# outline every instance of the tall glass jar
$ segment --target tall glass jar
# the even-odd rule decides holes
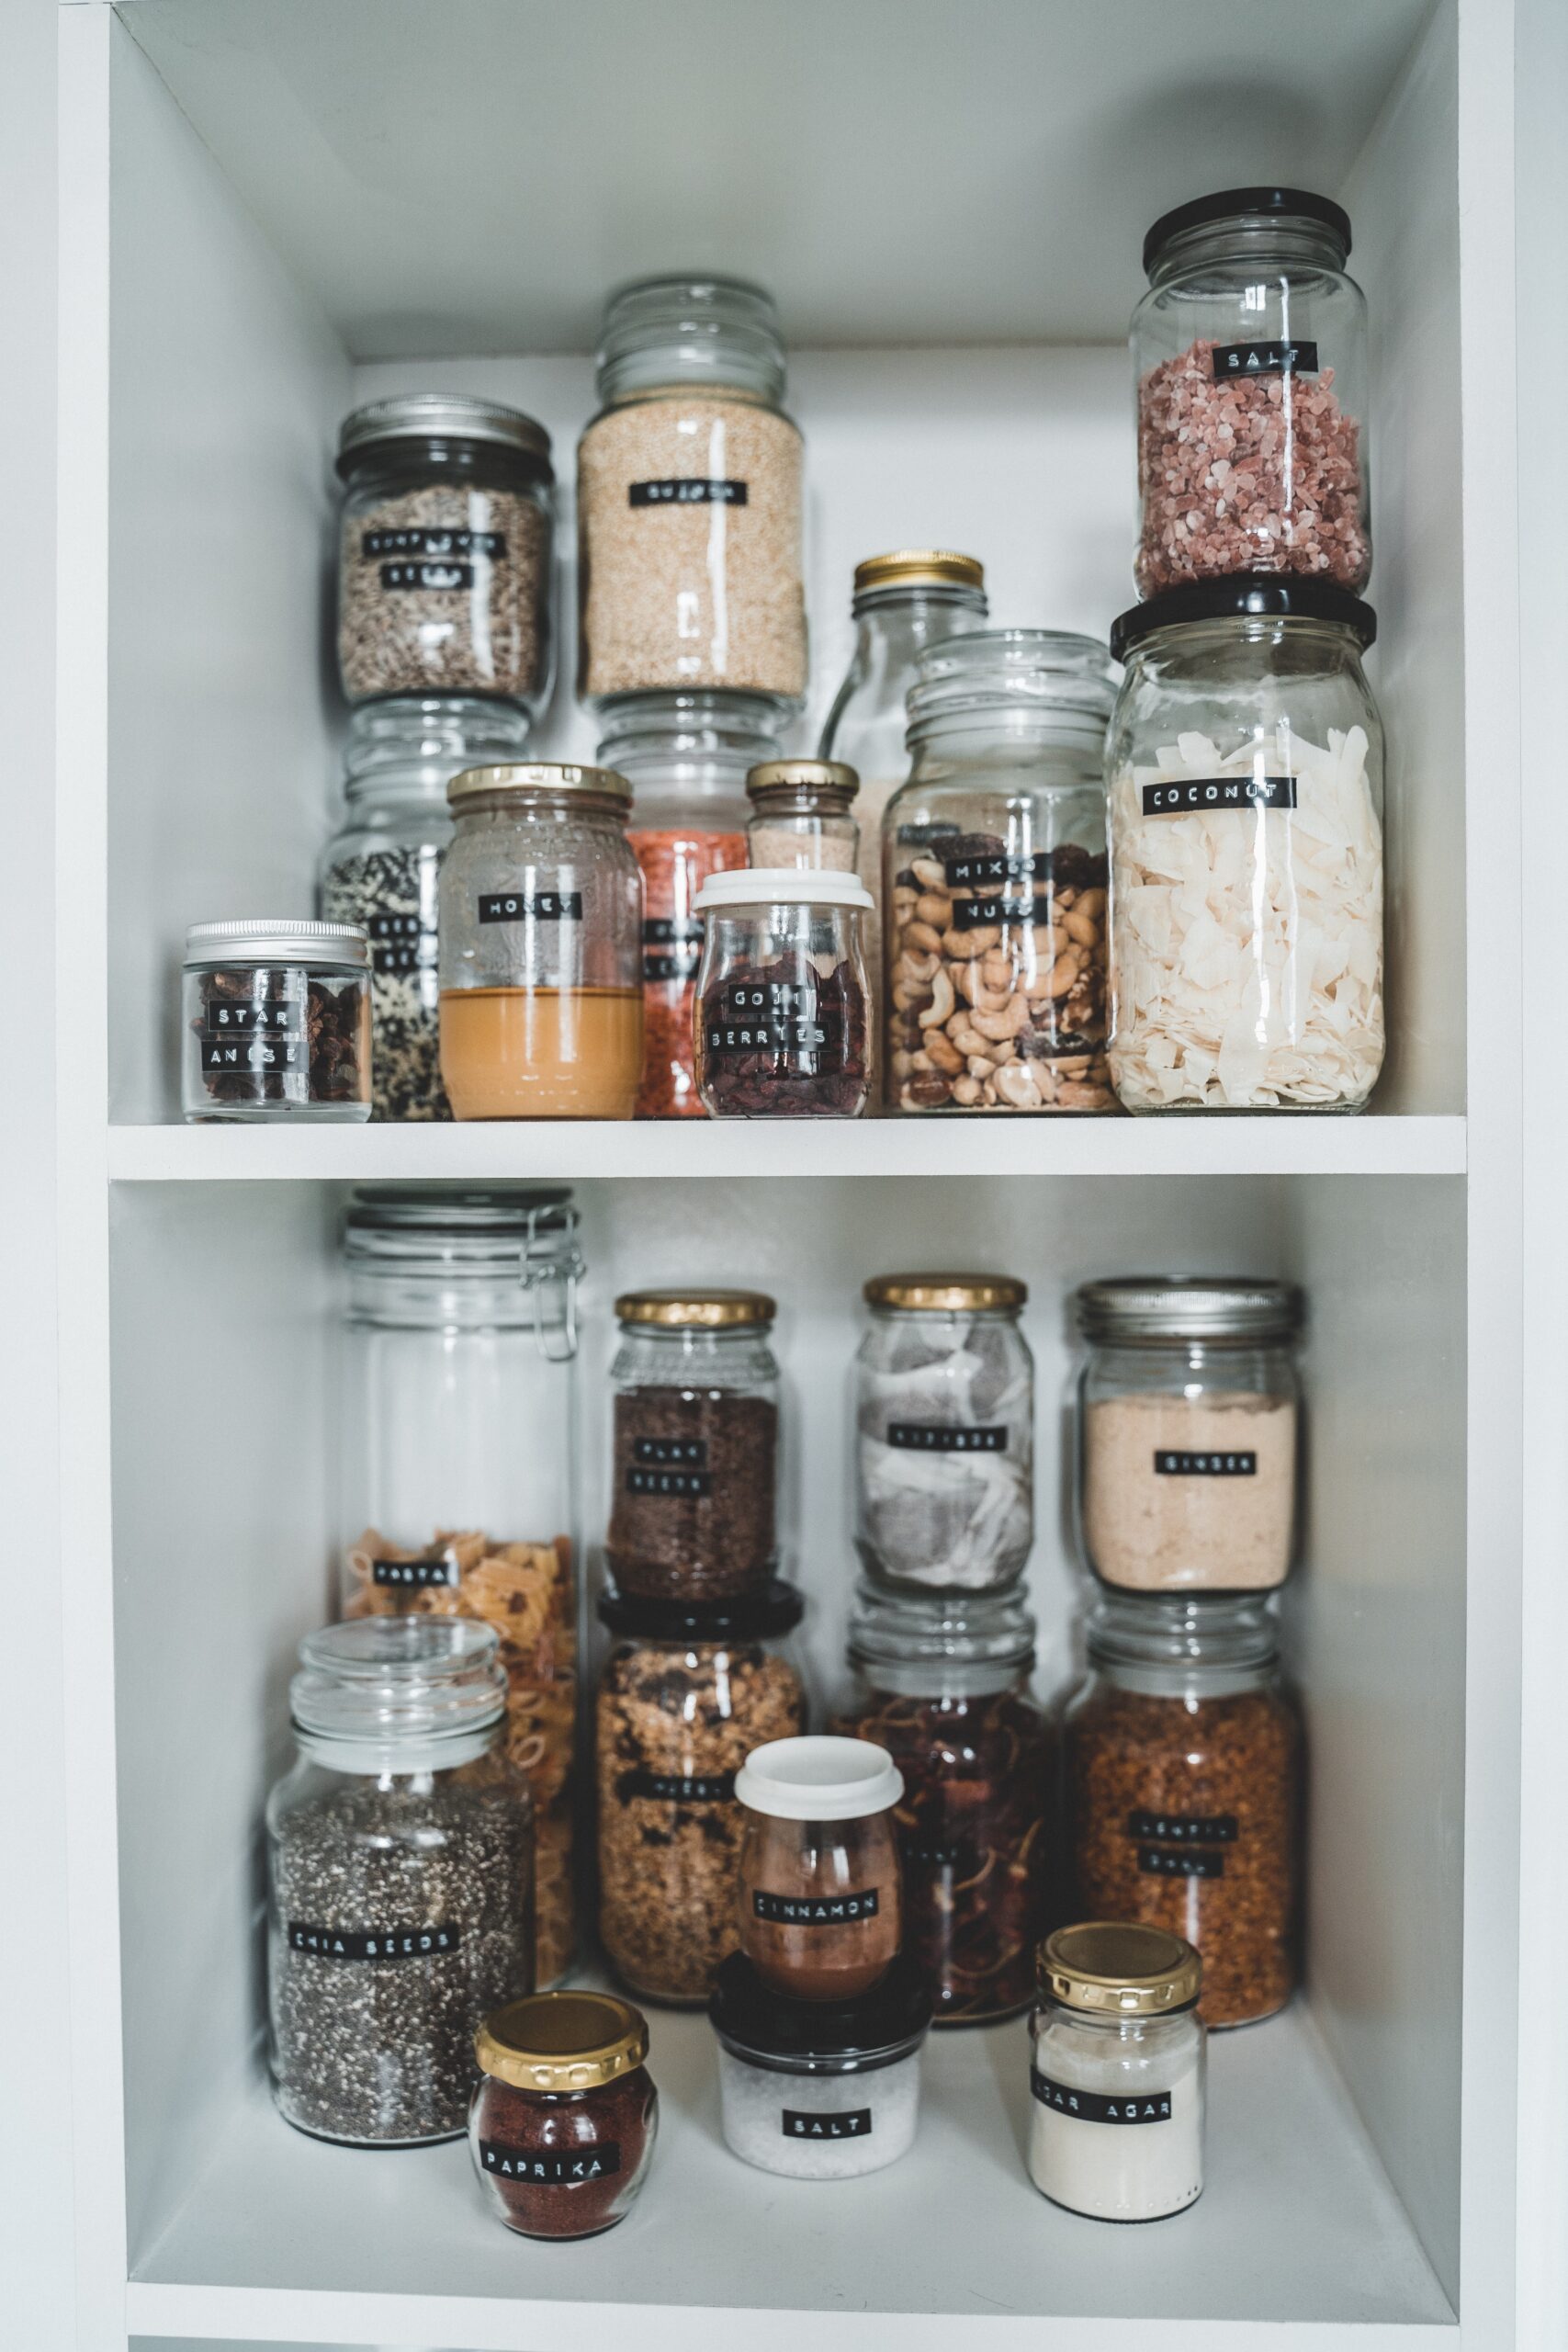
[[[636,1110],[638,1117],[704,1116],[694,1080],[693,1009],[704,925],[694,910],[695,894],[709,874],[743,867],[748,864],[746,775],[754,763],[773,758],[787,707],[773,698],[748,693],[694,692],[622,695],[604,704],[598,758],[625,777],[635,794],[636,815],[628,834],[643,876],[642,976],[644,1012],[644,1071]]]
[[[745,787],[752,808],[748,825],[750,865],[761,868],[795,866],[802,869],[854,872],[858,860],[859,827],[853,808],[859,788],[856,772],[840,763],[819,760],[773,760],[752,768]]]
[[[1131,339],[1137,391],[1141,532],[1134,578],[1145,598],[1187,581],[1250,572],[1303,574],[1359,591],[1371,573],[1367,322],[1364,296],[1345,270],[1352,239],[1348,216],[1333,201],[1296,188],[1252,187],[1224,191],[1181,206],[1155,222],[1143,247],[1149,287],[1134,314]]]
[[[902,1111],[1098,1112],[1115,1108],[1104,1058],[1106,893],[1103,738],[1113,699],[1111,664],[1098,640],[1043,630],[980,631],[927,650],[908,700],[911,777],[887,806],[884,824],[888,1104]]]
[[[573,1942],[571,1774],[577,1697],[577,1288],[583,1271],[570,1193],[505,1186],[452,1191],[397,1186],[367,1188],[353,1195],[344,1233],[347,1298],[340,1463],[344,1614],[478,1620],[498,1634],[508,1694],[506,1748],[533,1788],[537,1819],[538,1982],[550,1984],[568,1968]]]
[[[870,899],[853,875],[789,867],[711,876],[695,902],[706,923],[694,1012],[697,1080],[703,1102],[716,1117],[856,1117],[870,1099],[874,1061],[861,924]]]
[[[660,277],[631,284],[610,300],[598,361],[600,411],[584,431],[578,450],[581,625],[579,694],[591,705],[620,693],[702,688],[748,690],[799,703],[808,673],[801,540],[803,448],[799,430],[783,411],[786,363],[773,299],[753,286],[721,278]]]
[[[1382,727],[1360,662],[1377,630],[1371,608],[1321,581],[1233,579],[1179,588],[1118,618],[1111,641],[1126,672],[1105,747],[1111,874],[1110,1069],[1122,1102],[1133,1111],[1358,1110],[1365,1105],[1383,1063]]]

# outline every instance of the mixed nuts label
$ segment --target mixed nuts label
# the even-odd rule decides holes
[[[346,1962],[390,1962],[439,1956],[459,1951],[463,1932],[457,1925],[433,1924],[414,1927],[395,1926],[354,1929],[325,1927],[291,1919],[287,1926],[289,1949],[326,1959]]]
[[[788,1896],[755,1888],[751,1898],[755,1917],[773,1924],[802,1927],[829,1927],[857,1923],[878,1915],[878,1894],[875,1887],[838,1896]]]
[[[782,2134],[790,2139],[844,2140],[863,2138],[873,2131],[873,2111],[867,2108],[830,2113],[782,2109]]]
[[[942,1453],[1002,1453],[1007,1450],[1009,1434],[1007,1426],[988,1425],[957,1427],[894,1420],[887,1427],[887,1443],[894,1449]]]
[[[1145,816],[1172,816],[1245,808],[1294,809],[1297,805],[1296,778],[1292,775],[1237,776],[1194,778],[1144,785],[1140,797]]]
[[[1212,348],[1212,371],[1214,381],[1267,375],[1303,375],[1319,373],[1318,347],[1314,340],[1264,340]]]
[[[480,894],[478,903],[479,923],[501,923],[523,921],[581,921],[584,904],[581,892],[543,891],[531,894],[505,893]]]
[[[1036,2070],[1032,2070],[1031,2082],[1033,2098],[1051,2110],[1079,2120],[1112,2125],[1138,2125],[1171,2120],[1172,2110],[1169,2089],[1151,2090],[1135,2097],[1110,2096],[1064,2085]]]
[[[978,890],[989,885],[1002,885],[1010,880],[1039,879],[1049,876],[1053,867],[1053,854],[1047,850],[1031,854],[972,853],[942,860],[944,878],[949,890]]]
[[[482,2169],[503,2177],[537,2186],[569,2185],[601,2179],[622,2172],[622,2153],[617,2143],[603,2143],[591,2149],[567,2152],[525,2153],[482,2138],[479,2143]]]
[[[1217,1452],[1210,1453],[1175,1449],[1156,1449],[1153,1457],[1155,1473],[1161,1476],[1252,1476],[1257,1475],[1257,1454],[1255,1451]]]
[[[664,478],[630,482],[628,489],[628,504],[634,508],[653,506],[705,504],[745,505],[749,503],[749,488],[746,481],[705,478]]]
[[[1053,921],[1052,901],[1048,892],[1027,896],[1004,891],[998,894],[954,899],[950,906],[951,928],[961,933],[996,924],[1038,926],[1047,925]]]

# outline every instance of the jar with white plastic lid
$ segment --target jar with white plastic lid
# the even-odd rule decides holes
[[[904,1794],[903,1776],[885,1748],[862,1737],[810,1736],[778,1739],[751,1750],[737,1777],[734,1794],[748,1815],[739,1866],[739,1939],[741,1948],[766,1985],[798,2001],[836,2001],[858,1998],[880,1981],[901,1947],[903,1916],[901,1869],[891,1812]]]
[[[726,2144],[742,2160],[768,2172],[810,2180],[858,2177],[894,2164],[913,2143],[919,2117],[920,2057],[932,2009],[921,1970],[907,1956],[897,1957],[877,1985],[856,1999],[836,2002],[795,2000],[766,1984],[743,1953],[733,1953],[722,1965],[708,2010],[717,2042],[721,2118]]]
[[[697,1080],[703,1101],[716,1117],[855,1117],[864,1110],[873,1084],[867,982],[860,925],[871,898],[852,874],[773,868],[714,875],[704,885],[694,903],[706,926],[694,1008]]]
[[[181,1083],[184,1115],[188,1122],[364,1122],[372,1113],[370,949],[364,929],[349,923],[262,918],[197,923],[187,929],[181,989],[183,1037]]]
[[[808,870],[855,871],[860,831],[853,809],[860,780],[853,770],[839,762],[788,758],[757,765],[749,774],[745,789],[752,807],[748,827],[750,863],[758,868],[796,867]]]

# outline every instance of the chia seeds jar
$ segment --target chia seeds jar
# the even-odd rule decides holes
[[[193,1123],[271,1121],[364,1122],[371,1116],[370,949],[365,933],[355,925],[277,918],[197,923],[187,929],[182,982],[182,1099],[185,1118]]]
[[[408,2146],[457,2136],[464,2128],[473,2077],[472,2035],[486,2011],[530,1986],[533,1964],[531,1805],[526,1783],[504,1754],[506,1681],[489,1627],[427,1620],[341,1624],[306,1637],[290,1695],[298,1759],[266,1804],[270,2056],[276,2105],[299,2130],[348,2145]]]
[[[1371,569],[1367,429],[1367,318],[1363,294],[1345,271],[1351,243],[1350,220],[1337,203],[1300,189],[1256,187],[1227,190],[1184,204],[1154,223],[1142,255],[1150,286],[1133,316],[1131,342],[1136,380],[1141,526],[1135,576],[1140,595],[1152,596],[1186,581],[1253,572],[1303,574],[1359,591]]]
[[[775,1302],[761,1293],[702,1289],[632,1291],[615,1301],[622,1337],[609,1374],[614,1393],[612,1490],[605,1556],[619,1591],[645,1599],[689,1602],[728,1600],[761,1591],[778,1565],[777,1506],[780,1375],[770,1344]]]
[[[505,2226],[525,2236],[549,2240],[594,2236],[622,2221],[642,2188],[652,2156],[658,2124],[658,2096],[645,2065],[649,2038],[646,2021],[633,2006],[608,1995],[573,1990],[541,1994],[513,2002],[486,2019],[473,2044],[480,2078],[473,2095],[468,2128],[469,2145],[486,2202]]]
[[[871,899],[853,875],[775,868],[712,876],[694,901],[706,924],[694,1012],[697,1080],[702,1100],[713,1115],[734,1117],[855,1117],[870,1099],[872,1064],[866,975],[859,924]]]
[[[855,1543],[872,1582],[895,1591],[988,1593],[1012,1587],[1025,1567],[1033,1542],[1033,1363],[1019,1323],[1027,1286],[1008,1276],[931,1273],[880,1276],[863,1285],[871,1317],[855,1362]]]
[[[795,2001],[838,2002],[857,2000],[880,1981],[900,1949],[903,1914],[900,1868],[891,1811],[905,1792],[901,1773],[885,1749],[860,1737],[812,1736],[779,1740],[752,1751],[736,1779],[736,1796],[748,1814],[739,1867],[739,1939],[741,1948],[765,1986]]]
[[[1303,1320],[1303,1296],[1293,1285],[1277,1282],[1152,1277],[1094,1282],[1078,1290],[1076,1309],[1086,1349],[1077,1381],[1078,1536],[1082,1555],[1104,1585],[1130,1592],[1218,1594],[1267,1590],[1281,1585],[1292,1568],[1296,1540],[1301,1400],[1295,1350]]]
[[[748,827],[750,863],[756,867],[853,872],[858,863],[859,828],[852,810],[859,787],[855,772],[840,763],[818,760],[781,760],[759,764],[748,776],[746,789],[752,809]]]
[[[632,795],[624,779],[611,771],[556,763],[471,767],[446,787],[457,831],[442,866],[439,904],[440,1054],[443,1080],[456,1118],[631,1118],[642,1075],[641,876],[624,828]]]
[[[1371,609],[1324,580],[1235,578],[1179,587],[1120,616],[1111,640],[1126,671],[1107,741],[1106,773],[1111,865],[1111,1070],[1121,1101],[1132,1111],[1360,1110],[1382,1067],[1382,730],[1360,662],[1377,629]]]
[[[793,2000],[768,1988],[743,1955],[734,1954],[723,1964],[709,2012],[717,2042],[722,2126],[727,2144],[742,2160],[768,2172],[803,2179],[851,2178],[880,2170],[907,2153],[915,2136],[919,2112],[919,2055],[931,2018],[931,2000],[919,1969],[907,1957],[895,1960],[876,1987],[858,2000],[835,2003]]]
[[[887,1102],[901,1111],[1098,1112],[1115,1108],[1105,1061],[1106,880],[1103,739],[1113,700],[1111,663],[1097,639],[1040,630],[977,631],[927,648],[907,701],[912,772],[884,814]]]
[[[351,703],[394,695],[454,695],[500,696],[535,715],[547,700],[553,666],[552,586],[553,478],[548,434],[534,419],[500,403],[460,395],[424,393],[384,399],[350,413],[341,430],[337,469],[344,486],[339,540],[338,650],[343,689]]]
[[[808,673],[801,544],[803,446],[798,429],[783,411],[784,356],[773,301],[758,288],[722,278],[659,277],[629,285],[610,300],[598,361],[599,408],[578,447],[581,618],[580,695],[592,705],[622,693],[712,688],[751,691],[799,703]]]

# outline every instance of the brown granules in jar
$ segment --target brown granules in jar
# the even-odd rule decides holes
[[[1148,1391],[1097,1399],[1085,1408],[1083,1530],[1090,1561],[1104,1582],[1126,1589],[1150,1591],[1242,1591],[1278,1588],[1290,1569],[1294,1522],[1296,1408],[1290,1396],[1211,1390],[1195,1396]]]
[[[773,1401],[722,1389],[653,1385],[625,1389],[615,1397],[612,1507],[606,1550],[615,1584],[626,1594],[691,1600],[733,1597],[765,1582],[776,1555],[775,1497],[778,1415]]]
[[[339,659],[344,692],[354,701],[403,694],[477,694],[528,699],[542,694],[548,680],[550,526],[539,503],[514,491],[442,482],[369,502],[351,501],[344,514],[340,542]]]

